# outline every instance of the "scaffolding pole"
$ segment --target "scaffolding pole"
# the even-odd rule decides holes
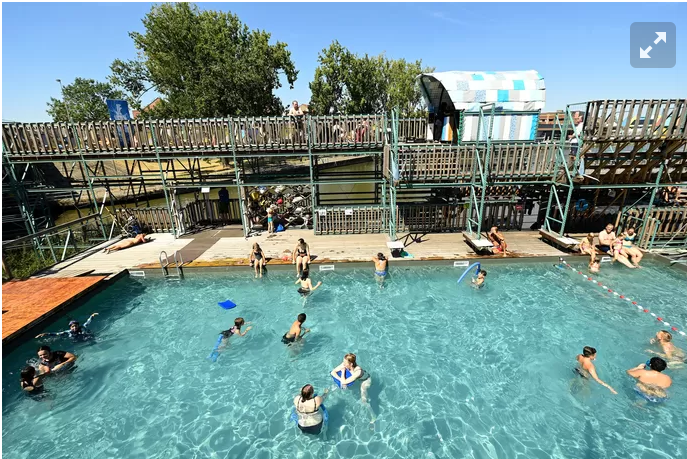
[[[175,220],[172,209],[171,205],[168,191],[165,171],[163,170],[159,152],[160,149],[156,133],[153,127],[153,123],[151,121],[150,127],[156,155],[159,170],[162,183],[163,191],[165,198],[167,210],[169,214],[172,233],[176,239],[179,235],[176,230]]]
[[[470,187],[470,194],[467,223],[467,230],[470,237],[475,236],[478,241],[481,238],[484,204],[486,196],[486,189],[488,185],[489,168],[492,142],[493,126],[493,122],[495,111],[495,104],[490,103],[480,105],[477,130],[477,143],[474,151]],[[482,163],[481,153],[482,131],[485,127],[484,115],[484,108],[490,107],[489,121],[485,131],[484,158],[484,162]],[[476,213],[476,221],[473,217],[473,212]],[[479,201],[477,201],[478,189],[479,187]],[[476,231],[472,230],[475,225]]]

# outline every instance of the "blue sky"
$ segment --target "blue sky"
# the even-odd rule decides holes
[[[440,71],[453,70],[482,70],[489,71],[537,69],[546,80],[547,92],[546,110],[562,109],[566,104],[595,99],[687,98],[687,4],[645,3],[493,4],[405,3],[329,4],[199,3],[201,8],[233,11],[250,27],[270,31],[273,39],[287,43],[300,75],[293,90],[283,87],[277,92],[285,104],[294,99],[304,102],[309,99],[309,84],[317,64],[317,53],[336,39],[353,52],[375,54],[382,52],[393,58],[419,59]],[[2,11],[2,118],[19,121],[48,121],[46,102],[60,93],[56,78],[68,83],[78,76],[105,81],[114,58],[135,58],[135,50],[128,31],[143,31],[141,20],[150,9],[151,3],[3,3]],[[677,27],[677,65],[671,69],[633,69],[629,61],[629,24],[637,21],[673,21]]]

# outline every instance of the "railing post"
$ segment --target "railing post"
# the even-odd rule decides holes
[[[656,195],[665,165],[665,159],[662,159],[659,168],[651,195],[649,204],[645,212],[643,220],[642,229],[639,237],[641,240],[646,231],[646,223],[650,217]]]
[[[314,134],[312,128],[312,118],[309,114],[305,115],[306,119],[306,135],[308,151],[309,161],[309,170],[311,201],[311,208],[313,216],[315,216],[315,205],[316,207],[315,199],[314,178],[312,146]],[[313,230],[313,234],[316,234],[317,229],[317,225],[316,218],[313,218]]]
[[[237,196],[239,200],[239,204],[242,224],[244,233],[244,237],[247,237],[249,233],[249,228],[246,215],[243,196],[241,188],[239,167],[236,154],[235,135],[234,130],[233,119],[229,117],[227,118],[230,130],[231,148],[234,165],[235,178],[237,189]]]
[[[156,133],[153,127],[152,120],[150,126],[155,149],[156,158],[158,165],[163,188],[163,192],[165,197],[167,210],[169,214],[172,233],[175,238],[178,237],[175,226],[171,208],[165,173],[162,167],[161,160],[159,152],[160,147],[158,142]]]

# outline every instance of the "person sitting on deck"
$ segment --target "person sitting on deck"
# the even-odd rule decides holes
[[[599,244],[598,246],[599,250],[605,253],[611,253],[611,247],[616,238],[615,232],[613,230],[615,225],[608,223],[603,231],[600,232],[598,236],[599,240]]]
[[[637,385],[635,390],[641,395],[656,401],[667,398],[666,389],[672,385],[672,380],[669,376],[662,373],[667,367],[666,361],[659,357],[653,357],[648,361],[628,370],[627,373],[638,381]]]
[[[38,351],[38,355],[40,362],[39,370],[43,373],[54,373],[70,366],[76,361],[77,356],[69,352],[59,350],[53,352],[49,346],[41,346]]]
[[[69,329],[61,332],[52,332],[42,333],[36,336],[36,338],[41,338],[47,336],[53,336],[58,337],[67,336],[74,340],[84,341],[93,338],[93,335],[88,328],[93,318],[99,314],[94,312],[83,325],[80,325],[78,321],[74,320],[69,322]]]
[[[304,239],[300,238],[295,248],[292,253],[292,262],[296,265],[297,273],[299,276],[302,270],[304,271],[308,269],[308,266],[311,261],[310,256],[309,245],[305,243]]]
[[[372,259],[375,264],[375,277],[380,284],[380,286],[383,284],[384,280],[387,275],[387,271],[388,261],[382,253],[378,253],[377,256],[373,256]]]
[[[505,258],[507,254],[507,244],[503,235],[498,229],[499,228],[495,226],[490,229],[490,231],[487,236],[488,238],[493,244],[497,252],[501,252]]]
[[[300,281],[301,287],[297,290],[302,296],[306,296],[311,292],[317,289],[322,283],[320,280],[317,285],[313,286],[310,278],[309,277],[309,271],[306,269],[301,272],[299,277],[294,284],[298,284]]]
[[[596,250],[594,246],[594,233],[590,233],[584,238],[583,238],[580,244],[580,251],[582,254],[586,254],[590,255],[590,264],[596,260]]]
[[[576,358],[578,365],[574,370],[577,374],[586,379],[590,377],[603,386],[610,390],[614,394],[618,394],[612,387],[601,380],[597,375],[593,361],[595,360],[597,352],[595,348],[586,345],[583,349],[583,353],[576,356]]]
[[[634,241],[636,236],[634,227],[630,227],[624,232],[620,235],[623,239],[623,244],[622,242],[623,250],[627,256],[632,259],[632,263],[637,267],[639,266],[639,263],[643,257],[643,253],[634,245]]]
[[[687,362],[687,356],[683,350],[675,346],[672,341],[672,334],[665,330],[661,330],[656,334],[656,338],[650,340],[650,344],[657,344],[661,346],[663,353],[657,352],[653,350],[647,349],[647,352],[657,355],[667,360],[667,363],[670,368],[681,367]]]
[[[249,256],[250,265],[254,267],[255,271],[255,276],[257,279],[258,275],[262,278],[264,267],[266,262],[266,258],[264,253],[258,243],[254,243],[251,252]]]
[[[288,345],[292,344],[296,342],[300,342],[306,334],[310,332],[310,329],[306,328],[305,330],[302,330],[302,326],[305,321],[307,317],[305,313],[301,313],[297,316],[297,320],[293,322],[288,332],[283,335],[282,339],[282,343]]]
[[[624,250],[623,245],[623,240],[621,237],[617,237],[612,244],[612,248],[611,253],[613,257],[613,262],[618,261],[629,268],[636,268],[637,266],[633,265],[629,260],[628,253]]]
[[[145,238],[146,234],[142,233],[143,234],[139,234],[133,238],[128,238],[119,242],[118,243],[104,249],[103,252],[108,253],[128,248],[140,244],[150,242],[153,240],[150,238]]]

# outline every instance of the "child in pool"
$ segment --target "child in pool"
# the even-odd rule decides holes
[[[656,338],[650,340],[650,344],[657,344],[661,346],[663,353],[657,352],[653,350],[647,349],[647,352],[657,355],[665,359],[667,362],[669,368],[673,368],[684,365],[686,360],[685,352],[681,349],[675,346],[672,342],[672,334],[664,330],[662,330],[656,333]]]
[[[473,287],[478,289],[483,287],[487,273],[485,270],[480,269],[477,274],[477,278],[472,278],[471,282]]]
[[[600,268],[600,264],[598,261],[594,261],[589,264],[589,271],[592,273],[599,273]]]

